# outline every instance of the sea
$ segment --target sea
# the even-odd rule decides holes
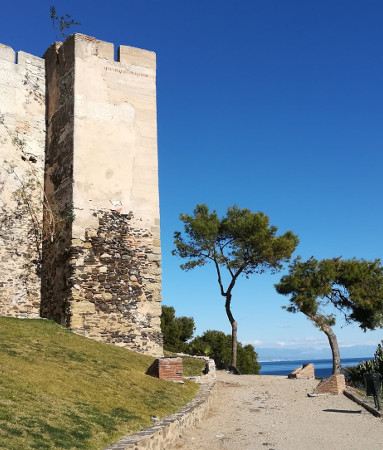
[[[315,367],[315,374],[317,378],[321,378],[330,376],[332,372],[332,359],[319,359],[317,360],[299,360],[277,361],[260,361],[261,367],[260,375],[287,375],[296,368],[309,363],[313,363]],[[370,357],[351,358],[341,359],[341,363],[342,367],[350,367],[355,366],[361,362],[371,359],[371,355]]]

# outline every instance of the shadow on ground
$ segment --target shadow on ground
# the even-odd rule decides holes
[[[362,412],[362,410],[353,410],[335,409],[325,409],[321,411],[326,412],[341,413],[348,414],[361,414]]]

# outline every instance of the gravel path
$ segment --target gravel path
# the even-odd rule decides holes
[[[267,376],[237,376],[218,372],[217,383],[211,409],[203,422],[183,436],[175,449],[180,450],[293,450],[383,450],[383,420],[374,417],[343,395],[333,396],[328,395],[312,398],[307,397],[307,393],[312,392],[318,381],[312,380],[290,380],[285,377]]]

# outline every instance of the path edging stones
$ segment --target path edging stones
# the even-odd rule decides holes
[[[349,390],[347,389],[342,393],[348,398],[361,406],[376,417],[382,417],[382,413],[371,406],[365,402],[359,397]]]
[[[114,444],[104,450],[162,450],[168,448],[176,444],[182,433],[199,423],[207,412],[211,402],[211,394],[215,384],[215,380],[209,380],[209,383],[201,384],[198,392],[195,398],[187,404],[176,413],[156,422],[155,425],[134,434],[126,436]]]

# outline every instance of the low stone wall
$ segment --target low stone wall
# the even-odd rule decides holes
[[[191,376],[185,378],[198,383],[207,383],[215,380],[216,376],[216,367],[214,359],[210,358],[206,356],[192,355],[184,353],[175,353],[175,355],[179,357],[184,358],[184,357],[197,359],[201,360],[205,362],[205,367],[203,371],[203,375]]]
[[[151,427],[132,435],[127,436],[116,443],[104,450],[162,450],[170,448],[175,445],[177,441],[183,432],[199,423],[203,418],[210,407],[212,391],[214,387],[215,382],[210,382],[205,384],[201,384],[200,389],[196,397],[178,412],[159,421]]]

